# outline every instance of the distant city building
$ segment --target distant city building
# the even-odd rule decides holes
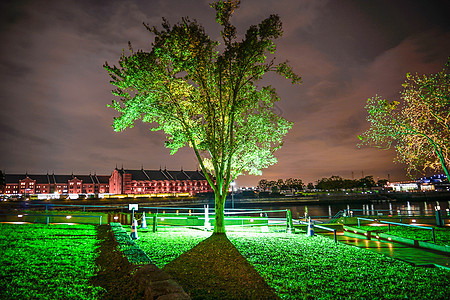
[[[425,191],[428,190],[445,191],[449,191],[450,189],[450,185],[446,175],[442,174],[438,175],[432,175],[434,176],[420,178],[418,181],[421,186],[421,190]]]
[[[199,193],[213,192],[202,171],[185,171],[181,170],[177,171],[159,170],[130,170],[118,169],[116,168],[112,173],[109,181],[110,191],[111,194],[147,194],[170,193],[189,193],[190,196]]]
[[[419,189],[419,185],[414,181],[409,181],[407,182],[393,182],[388,184],[388,187],[392,188],[394,191],[399,192],[404,192],[404,191],[408,192],[412,191],[416,191]]]
[[[427,191],[450,191],[450,184],[445,175],[432,175],[434,176],[420,178],[414,181],[400,182],[393,182],[388,184],[388,187],[392,188],[395,191]]]

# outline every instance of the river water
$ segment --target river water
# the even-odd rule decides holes
[[[280,204],[264,205],[263,210],[282,210],[287,209],[291,210],[292,216],[294,218],[303,218],[306,210],[309,216],[317,218],[324,217],[326,218],[335,216],[338,212],[346,210],[351,214],[355,216],[397,215],[408,216],[434,216],[436,208],[440,208],[442,216],[450,216],[450,201],[442,201],[400,202],[392,202],[387,201],[376,203],[371,202],[363,203],[353,203],[349,202],[348,204],[343,203],[323,204]],[[241,208],[238,203],[237,208]]]

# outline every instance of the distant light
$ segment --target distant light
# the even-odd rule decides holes
[[[166,219],[164,218],[160,218],[161,221],[164,221]]]
[[[66,219],[71,219],[73,217],[71,216],[66,216]]]
[[[392,240],[389,236],[388,239],[389,241]]]
[[[114,220],[117,220],[118,218],[118,216],[114,216]]]
[[[250,222],[254,222],[254,219],[250,219]]]
[[[23,215],[19,214],[18,216],[19,218],[23,217]]]
[[[414,223],[416,223],[416,220],[414,219],[410,220]]]
[[[379,239],[379,237],[380,236],[376,235],[376,238]]]

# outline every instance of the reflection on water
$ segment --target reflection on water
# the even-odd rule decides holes
[[[442,202],[432,202],[428,201],[418,202],[408,202],[405,203],[389,202],[359,204],[330,204],[290,205],[275,205],[263,209],[290,209],[294,218],[303,218],[306,211],[310,217],[334,217],[338,212],[346,210],[355,216],[360,215],[370,216],[385,215],[421,216],[425,215],[434,216],[436,207],[440,205],[441,212],[443,216],[449,214],[450,201]]]

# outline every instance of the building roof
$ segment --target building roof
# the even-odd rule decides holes
[[[93,184],[95,183],[94,180],[91,175],[73,175],[72,174],[73,178],[75,178],[82,181],[83,184]]]
[[[82,180],[83,183],[92,184],[101,183],[108,184],[110,176],[108,175],[78,175],[70,174],[72,175],[49,174],[5,174],[5,184],[18,184],[22,180],[26,179],[27,177],[31,179],[36,181],[36,184],[67,184],[69,180],[73,180],[75,178]]]
[[[97,183],[104,184],[109,184],[109,182],[110,176],[108,175],[94,175],[94,177]]]
[[[35,175],[37,174],[5,174],[5,182],[6,184],[10,184],[19,183],[19,181],[29,178],[32,180],[36,181],[36,184],[49,184],[51,183],[50,178],[51,175],[46,174],[46,175],[41,174]]]
[[[203,173],[204,172],[198,171],[185,171],[181,170],[177,171],[163,170],[143,170],[145,169],[138,170],[134,170],[126,169],[124,170],[117,170],[123,174],[131,174],[132,180],[141,181],[154,181],[169,180],[167,181],[176,180],[206,180],[206,178]]]
[[[19,183],[20,180],[26,179],[27,176],[24,174],[5,174],[5,182],[6,184],[10,184]]]

